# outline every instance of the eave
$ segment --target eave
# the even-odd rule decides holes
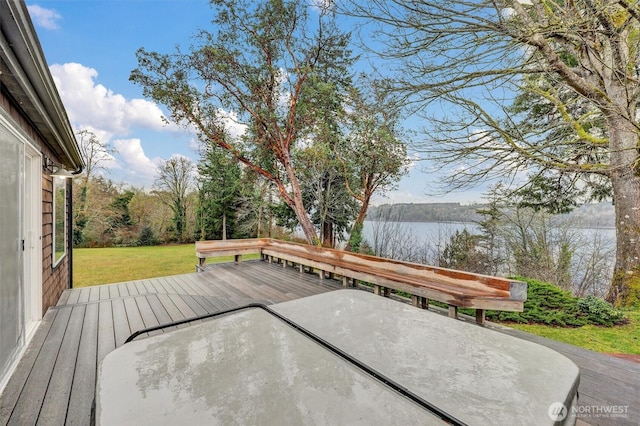
[[[66,168],[73,171],[81,171],[84,165],[73,130],[49,69],[25,3],[18,0],[0,0],[0,88],[12,99],[16,102],[17,106]]]

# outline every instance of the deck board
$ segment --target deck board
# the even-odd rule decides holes
[[[206,315],[209,311],[203,306],[195,300],[193,296],[189,295],[181,295],[182,300],[186,303],[196,316]]]
[[[68,290],[64,292],[57,305],[48,310],[30,343],[18,367],[0,397],[0,425],[52,424],[85,425],[89,423],[98,362],[111,351],[122,344],[130,334],[144,328],[240,306],[252,302],[271,304],[343,288],[340,281],[328,279],[320,280],[317,274],[301,273],[295,268],[259,261],[208,265],[204,272]],[[572,359],[581,368],[580,405],[629,405],[627,419],[614,418],[584,419],[587,423],[595,425],[632,424],[640,415],[640,405],[635,399],[640,392],[640,365],[502,327],[498,331],[548,346]]]
[[[80,305],[67,308],[71,313],[58,354],[40,412],[38,420],[38,425],[59,425],[65,422],[69,399],[71,392],[74,373],[79,349],[82,327],[84,320],[86,305]]]
[[[113,319],[113,313],[112,306],[110,301],[104,301],[99,304],[98,327],[98,337],[97,341],[98,345],[97,359],[99,363],[109,352],[115,349],[115,335]]]
[[[160,324],[157,317],[154,312],[147,298],[143,296],[135,297],[135,301],[139,311],[144,324],[144,328],[154,327]]]
[[[91,415],[91,408],[95,387],[97,354],[98,321],[99,305],[93,303],[86,305],[84,320],[80,340],[80,346],[83,350],[79,350],[73,377],[73,383],[69,400],[69,405],[66,414],[66,425],[86,425],[90,423]]]
[[[85,303],[89,301],[90,289],[91,288],[83,288],[78,291],[79,294],[78,303]]]
[[[163,324],[170,323],[174,321],[160,300],[157,294],[152,294],[146,297],[157,319],[159,324]]]
[[[100,287],[98,286],[92,286],[90,290],[89,301],[95,301],[99,300],[100,291]]]
[[[117,299],[112,301],[112,314],[114,331],[115,345],[116,347],[121,346],[131,333],[131,331],[125,308],[124,301],[121,299]]]
[[[52,326],[30,371],[19,398],[7,423],[9,425],[18,425],[35,424],[40,412],[53,371],[72,310],[68,309],[62,309],[56,315]]]
[[[146,328],[138,305],[135,298],[130,297],[125,299],[123,301],[127,318],[129,325],[130,330],[132,333],[139,330]]]
[[[128,295],[130,295],[127,284],[125,283],[121,283],[123,284],[118,284],[118,290],[120,297],[130,296]]]
[[[15,371],[0,397],[0,424],[4,425],[9,423],[9,419],[15,411],[17,404],[28,381],[29,376],[41,353],[45,342],[55,321],[58,311],[52,309],[47,312],[43,318],[25,353],[21,359],[19,368]]]

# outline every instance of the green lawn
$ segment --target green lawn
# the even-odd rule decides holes
[[[81,287],[165,276],[195,272],[195,267],[197,260],[195,253],[195,244],[141,247],[107,248],[73,249],[73,287]],[[231,256],[209,259],[208,262],[218,262],[234,260]]]
[[[627,325],[609,327],[605,327],[590,325],[574,328],[555,327],[542,325],[510,324],[505,324],[513,328],[559,341],[588,349],[599,352],[610,353],[619,353],[640,355],[640,309],[623,311],[630,321]]]
[[[195,254],[195,244],[182,245],[117,248],[73,249],[74,287],[82,287],[194,272],[197,261]],[[577,328],[566,328],[540,325],[506,324],[510,327],[599,352],[612,353],[640,354],[640,309],[625,311],[630,320],[629,324],[613,327],[585,326]],[[232,256],[223,258],[209,259],[208,262],[219,261],[232,261]]]

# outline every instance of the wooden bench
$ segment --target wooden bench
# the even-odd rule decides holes
[[[312,271],[317,270],[320,278],[341,276],[344,287],[356,286],[358,281],[373,285],[375,295],[389,296],[391,289],[409,294],[415,307],[427,308],[430,299],[448,304],[449,316],[457,318],[459,308],[471,308],[476,310],[476,322],[483,325],[485,310],[522,311],[527,291],[526,283],[507,279],[406,262],[332,249],[265,238],[259,239],[200,241],[196,242],[196,254],[199,260],[198,270],[203,270],[207,258],[221,256],[234,256],[236,262],[240,262],[244,254],[260,254],[263,260],[282,263],[284,267],[297,264],[302,273],[307,267]]]
[[[242,262],[242,256],[248,254],[261,254],[263,249],[270,239],[248,239],[226,240],[218,240],[196,241],[196,255],[198,258],[198,265],[196,265],[196,271],[202,271],[204,267],[207,258],[221,257],[226,256],[233,256],[236,263]]]

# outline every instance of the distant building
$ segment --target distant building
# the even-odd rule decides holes
[[[22,355],[45,310],[56,303],[62,292],[71,285],[71,241],[70,237],[71,179],[52,176],[55,172],[80,172],[84,166],[73,131],[51,75],[26,6],[23,0],[0,0],[0,170],[2,174],[0,178],[0,391],[4,387],[9,376]]]

